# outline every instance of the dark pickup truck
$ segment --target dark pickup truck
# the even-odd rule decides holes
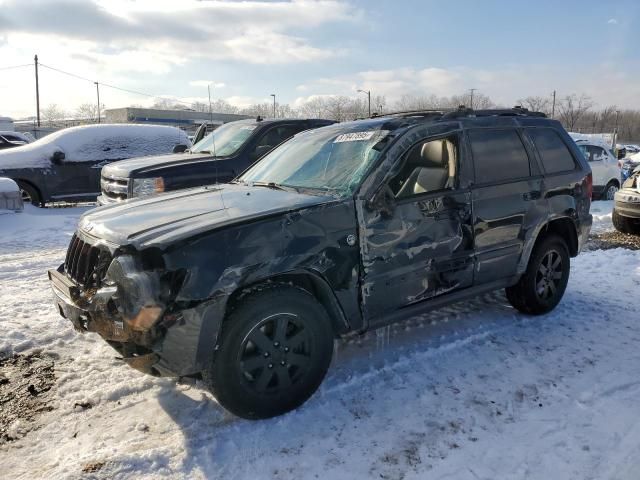
[[[140,197],[163,192],[230,181],[261,157],[281,143],[301,131],[328,125],[335,122],[329,120],[313,119],[274,119],[264,120],[259,117],[255,119],[235,121],[222,125],[194,145],[189,151],[168,155],[129,159],[111,164],[101,170],[101,195],[97,198],[100,205],[115,203],[129,198]]]
[[[337,124],[300,133],[265,156],[232,183],[189,189],[96,209],[82,216],[63,265],[49,272],[57,309],[81,332],[98,332],[131,367],[158,376],[201,376],[222,406],[247,419],[270,417],[296,408],[314,393],[329,368],[335,337],[373,329],[482,293],[504,288],[509,302],[521,312],[540,315],[553,309],[561,300],[569,279],[570,257],[577,256],[591,228],[592,175],[587,161],[558,121],[518,108],[503,110],[408,113]]]

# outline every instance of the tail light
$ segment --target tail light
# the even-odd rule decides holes
[[[592,173],[590,172],[585,178],[587,195],[589,199],[591,199],[593,194],[593,184]]]

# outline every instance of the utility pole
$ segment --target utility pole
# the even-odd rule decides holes
[[[470,91],[470,109],[474,110],[473,109],[473,97],[474,91],[478,90],[475,88],[471,88]]]
[[[552,94],[553,95],[552,110],[551,118],[553,119],[555,116],[556,95],[556,90],[554,90]]]
[[[615,125],[614,136],[612,148],[616,148],[615,147],[618,141],[618,126],[619,110],[616,110]]]
[[[276,118],[276,96],[275,94],[271,94],[269,95],[273,97],[273,117]]]
[[[36,93],[36,97],[37,119],[37,126],[40,127],[40,111],[39,90],[38,68],[38,58],[37,53],[34,57],[35,67],[35,77]]]
[[[97,119],[97,123],[101,123],[100,103],[99,88],[99,84],[96,80],[94,83],[96,85],[97,99],[97,113],[98,117]]]
[[[364,91],[366,90],[360,90],[360,88],[357,92],[366,94],[368,98],[368,117],[371,117],[371,92],[370,90]]]
[[[212,120],[212,108],[211,99],[210,84],[207,85],[208,93],[209,107],[210,121],[211,125],[213,123]]]

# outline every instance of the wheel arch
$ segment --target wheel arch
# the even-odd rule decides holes
[[[539,242],[549,234],[556,234],[565,240],[571,257],[577,256],[579,251],[578,232],[575,222],[571,217],[565,216],[550,219],[540,226],[532,236],[532,240],[528,242],[522,255],[518,268],[518,274],[522,274],[526,270],[532,251]]]
[[[350,331],[350,326],[343,309],[330,285],[322,275],[314,271],[301,269],[271,275],[239,287],[231,293],[226,303],[225,314],[225,320],[231,311],[239,305],[241,299],[252,292],[266,285],[275,285],[279,284],[290,285],[303,289],[312,295],[323,307],[327,313],[331,321],[334,332],[336,336]]]
[[[21,183],[29,185],[29,186],[35,190],[39,197],[39,201],[44,204],[45,200],[43,190],[33,182],[33,181],[17,177],[15,178],[11,178],[17,183]]]

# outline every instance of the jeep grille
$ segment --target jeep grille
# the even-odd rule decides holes
[[[103,280],[112,258],[109,251],[92,245],[82,240],[74,233],[68,249],[64,265],[64,269],[67,275],[78,284],[85,288],[99,288]]]

